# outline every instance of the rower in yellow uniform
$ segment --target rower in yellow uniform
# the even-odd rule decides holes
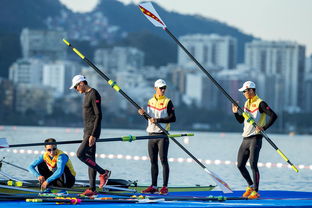
[[[168,131],[170,128],[170,123],[176,120],[173,103],[170,99],[165,96],[166,87],[167,87],[166,83],[163,79],[159,79],[154,83],[155,95],[148,101],[147,112],[152,118],[148,119],[148,125],[146,131],[151,135],[166,135],[155,123],[159,123],[162,127]],[[167,194],[168,192],[169,168],[168,160],[169,138],[163,139],[150,139],[148,142],[148,151],[151,163],[151,168],[152,184],[146,189],[141,192],[144,193],[158,193],[157,183],[158,171],[159,173],[158,164],[158,153],[163,169],[163,187],[159,191],[160,194]],[[140,115],[144,115],[144,110],[139,108],[138,112]]]
[[[268,129],[275,121],[277,117],[276,113],[268,106],[269,105],[256,95],[256,87],[255,83],[251,81],[246,81],[243,85],[238,91],[242,92],[247,100],[244,106],[244,112],[248,113],[256,122],[257,126],[256,128],[246,120],[244,119],[243,115],[238,113],[238,106],[232,105],[232,110],[239,124],[244,122],[243,139],[242,143],[239,149],[237,160],[237,166],[243,176],[248,184],[246,191],[243,195],[244,198],[255,199],[260,197],[260,194],[258,192],[259,187],[260,175],[257,164],[258,163],[259,155],[262,144],[262,135],[260,131]],[[253,181],[246,167],[246,165],[249,158],[250,165],[253,175]],[[266,123],[266,118],[267,114],[270,118]]]
[[[35,175],[41,185],[41,187],[44,191],[50,184],[54,186],[70,188],[74,185],[76,173],[70,160],[68,156],[64,152],[57,148],[57,145],[53,145],[47,144],[45,147],[45,153],[39,156],[39,158],[35,160],[29,165],[28,170],[34,175]],[[56,142],[56,140],[52,138],[48,138],[43,142],[46,143]],[[37,171],[36,169],[37,166]]]

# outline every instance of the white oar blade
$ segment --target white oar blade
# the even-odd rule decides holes
[[[214,173],[206,168],[204,170],[211,176],[216,183],[221,189],[223,192],[224,193],[233,193],[233,192],[227,183],[225,182],[219,177]]]
[[[144,15],[154,26],[159,27],[166,28],[166,26],[165,24],[160,17],[157,12],[154,8],[151,2],[147,2],[139,4],[139,7],[142,12]]]
[[[9,145],[6,138],[0,138],[0,148],[8,148],[9,146]]]

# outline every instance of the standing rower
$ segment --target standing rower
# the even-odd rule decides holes
[[[146,131],[151,135],[167,135],[160,128],[155,125],[158,123],[162,126],[168,131],[170,128],[170,123],[176,121],[175,113],[173,104],[171,100],[165,96],[166,87],[166,83],[163,79],[158,79],[154,84],[155,93],[153,97],[148,101],[147,112],[152,118],[148,119],[148,125]],[[158,172],[159,172],[158,165],[158,153],[163,169],[163,186],[158,193],[163,194],[167,194],[168,190],[169,170],[168,158],[169,138],[163,139],[150,139],[148,142],[148,151],[150,159],[151,165],[151,169],[152,185],[146,189],[141,192],[144,193],[154,193],[158,192],[157,184]],[[138,112],[140,115],[144,115],[145,111],[143,109],[139,109]]]
[[[244,112],[248,113],[255,121],[257,124],[256,128],[246,120],[244,118],[241,114],[238,113],[238,106],[232,104],[232,110],[239,124],[244,122],[243,139],[242,143],[239,149],[237,160],[237,166],[243,176],[248,184],[246,191],[243,195],[244,198],[255,199],[260,197],[258,191],[259,187],[260,175],[257,164],[258,163],[259,155],[262,144],[262,134],[259,132],[267,129],[274,123],[277,118],[277,116],[273,110],[268,106],[269,105],[256,95],[256,86],[254,82],[250,81],[246,81],[243,85],[238,91],[242,92],[247,100],[244,106]],[[246,167],[246,163],[249,158],[250,165],[253,175],[253,179],[251,179],[250,175]],[[270,117],[268,123],[266,123],[266,115]]]
[[[96,140],[100,137],[101,129],[102,112],[101,109],[101,97],[98,91],[88,85],[86,78],[82,75],[75,75],[72,80],[72,85],[69,89],[74,89],[81,94],[84,94],[83,109],[84,129],[84,133],[83,140],[79,147],[77,151],[77,157],[83,162],[88,165],[88,169],[90,188],[81,194],[88,196],[95,195],[96,193],[96,187],[95,183],[96,173],[99,172],[99,176],[100,182],[99,187],[102,188],[105,186],[111,174],[111,171],[102,169],[95,161],[96,147]]]

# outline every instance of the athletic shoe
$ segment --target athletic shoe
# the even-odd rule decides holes
[[[244,198],[248,198],[249,196],[249,194],[250,196],[252,192],[255,191],[253,187],[249,187],[249,185],[246,189],[245,193],[241,196]]]
[[[168,188],[165,186],[164,186],[160,189],[159,194],[166,195],[168,194]]]
[[[141,192],[141,193],[150,194],[158,193],[158,188],[153,186],[149,186],[149,187]]]
[[[253,191],[248,197],[248,199],[256,199],[260,198],[260,194],[255,191]]]
[[[111,174],[111,171],[107,170],[106,169],[104,174],[100,174],[99,177],[100,181],[99,188],[102,188],[106,185]]]
[[[81,194],[79,195],[90,196],[97,195],[97,192],[95,191],[90,190],[92,189],[87,189]]]

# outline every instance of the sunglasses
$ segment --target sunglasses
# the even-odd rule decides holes
[[[54,151],[58,148],[55,147],[51,149],[47,149],[47,151],[52,152],[50,151]]]
[[[248,89],[247,89],[242,92],[245,93],[250,90]]]
[[[77,89],[77,88],[79,85],[79,83],[73,87],[75,88],[73,89]]]
[[[164,86],[162,87],[158,88],[161,90],[166,90],[166,86]]]

